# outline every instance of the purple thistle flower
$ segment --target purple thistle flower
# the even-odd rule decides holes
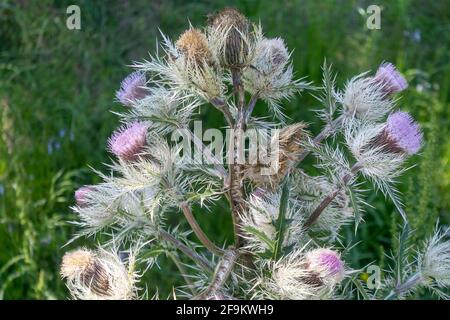
[[[87,206],[88,202],[89,193],[90,193],[94,190],[92,187],[88,186],[83,186],[81,187],[75,191],[75,197],[76,203],[79,207],[83,207]]]
[[[405,90],[408,86],[406,79],[402,75],[396,68],[392,63],[382,63],[378,69],[374,79],[377,83],[381,84],[383,91],[387,93],[387,94],[391,94]]]
[[[121,102],[123,105],[131,107],[133,102],[141,99],[147,96],[148,92],[145,87],[146,83],[146,79],[145,74],[139,71],[135,71],[126,77],[121,83],[120,89],[116,92],[116,96],[117,100]]]
[[[320,264],[328,269],[331,275],[336,275],[342,273],[344,268],[343,263],[338,255],[338,254],[333,251],[329,250],[327,250],[323,252],[322,251],[319,257]]]
[[[307,253],[306,258],[310,270],[318,274],[323,278],[326,278],[330,276],[338,279],[342,279],[345,271],[344,264],[341,259],[339,254],[333,250],[327,249],[316,249]]]
[[[417,153],[421,147],[423,139],[423,135],[419,125],[408,112],[399,111],[389,115],[386,122],[386,126],[381,135],[386,145],[393,151],[399,151],[411,155]]]
[[[111,152],[123,160],[128,161],[136,160],[139,156],[146,144],[147,126],[141,123],[137,122],[124,127],[119,129],[109,138],[108,143],[108,147]]]

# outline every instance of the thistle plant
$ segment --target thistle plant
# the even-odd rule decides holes
[[[106,147],[113,157],[106,174],[96,170],[102,181],[96,185],[84,186],[75,192],[78,233],[75,238],[86,236],[98,237],[100,244],[95,250],[80,249],[66,253],[61,264],[61,272],[74,299],[139,299],[157,291],[157,284],[145,284],[143,275],[150,268],[157,268],[160,254],[169,257],[178,268],[186,284],[173,290],[174,298],[207,299],[256,299],[403,298],[425,286],[445,298],[445,291],[450,285],[449,243],[444,240],[445,232],[439,230],[423,247],[409,247],[408,213],[403,209],[401,193],[396,189],[396,180],[407,168],[408,159],[419,152],[424,142],[421,128],[411,115],[398,109],[398,94],[407,88],[407,82],[393,64],[383,62],[375,73],[365,72],[350,79],[342,90],[337,88],[331,66],[324,62],[322,85],[316,86],[294,75],[290,52],[282,38],[266,39],[260,26],[254,24],[236,9],[229,8],[208,17],[208,25],[202,29],[191,26],[174,42],[164,35],[157,54],[133,65],[136,70],[123,80],[115,98],[125,107],[118,115],[122,124],[112,135]],[[398,251],[392,255],[392,268],[384,271],[385,277],[373,292],[357,277],[359,270],[345,261],[346,255],[353,247],[342,244],[342,227],[354,223],[356,232],[367,203],[362,184],[365,180],[394,204],[403,222]],[[281,104],[303,91],[309,91],[323,106],[317,113],[318,119],[325,123],[321,132],[313,137],[305,123],[289,123]],[[202,228],[193,212],[193,205],[206,212],[219,205],[223,199],[227,202],[234,235],[226,244],[213,239]],[[199,136],[193,129],[201,108],[208,115],[214,107],[223,116],[225,127],[212,133],[215,139]],[[301,162],[308,156],[316,159],[316,176],[308,172]],[[254,108],[267,108],[268,116],[261,119],[253,115]]]

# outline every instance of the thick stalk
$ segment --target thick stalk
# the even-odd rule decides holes
[[[246,109],[245,114],[245,120],[247,123],[252,114],[254,108],[258,99],[259,99],[259,93],[255,93],[251,98],[249,103]]]
[[[236,262],[239,255],[237,250],[233,249],[226,250],[221,260],[216,269],[213,279],[211,283],[208,287],[203,293],[193,299],[204,300],[213,297],[220,292],[228,278]]]
[[[320,215],[324,210],[342,190],[352,179],[354,176],[362,167],[361,163],[357,163],[352,166],[349,173],[348,173],[342,177],[339,186],[326,197],[322,201],[318,206],[312,213],[304,225],[304,229],[309,228],[312,224],[316,222]]]
[[[242,164],[243,160],[241,156],[243,155],[242,135],[246,127],[244,105],[245,107],[245,94],[241,76],[241,71],[238,69],[232,69],[232,76],[233,86],[238,112],[236,122],[233,128],[233,134],[232,153],[232,160],[229,167],[230,177],[230,194],[232,214],[235,237],[235,246],[239,248],[241,235],[243,234],[240,224],[240,215],[243,211],[245,207],[243,184],[243,169]]]
[[[229,126],[232,127],[233,121],[233,117],[224,100],[217,98],[213,98],[215,99],[211,99],[210,102],[214,107],[222,112]]]
[[[395,299],[395,298],[403,293],[407,292],[417,285],[421,282],[423,281],[423,279],[420,273],[415,273],[403,283],[398,285],[386,296],[384,300],[390,300]]]
[[[219,255],[219,256],[223,255],[223,250],[218,247],[213,243],[211,242],[207,236],[203,231],[197,222],[191,211],[190,207],[189,206],[186,202],[183,202],[180,206],[186,219],[197,237],[204,246],[214,254]]]
[[[213,271],[214,269],[206,259],[198,254],[190,248],[177,239],[169,233],[163,230],[159,230],[159,236],[164,240],[170,243],[176,248],[183,252],[187,256],[195,262],[199,264],[203,267],[209,271]]]

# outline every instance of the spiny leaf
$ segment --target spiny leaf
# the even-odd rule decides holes
[[[273,257],[275,260],[279,258],[281,254],[284,237],[285,226],[286,222],[286,215],[289,198],[290,188],[290,179],[288,175],[283,184],[280,202],[278,218],[276,226],[276,245]]]
[[[269,250],[271,253],[272,254],[274,253],[276,245],[276,243],[268,237],[267,236],[265,233],[255,228],[250,226],[247,226],[243,229],[245,229],[245,231],[253,235],[263,242],[268,246]]]
[[[402,230],[399,239],[399,244],[398,251],[396,259],[396,267],[395,274],[397,285],[401,283],[402,283],[403,277],[403,263],[405,259],[406,244],[408,240],[409,234],[409,225],[406,221],[402,228]]]

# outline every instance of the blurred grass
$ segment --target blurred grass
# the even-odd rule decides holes
[[[255,21],[260,20],[267,36],[283,36],[292,52],[296,73],[318,83],[321,79],[321,66],[325,57],[331,62],[338,73],[338,85],[356,73],[375,68],[384,60],[394,62],[407,76],[411,86],[399,102],[402,108],[413,113],[424,127],[427,143],[421,155],[409,163],[419,163],[403,177],[401,189],[405,192],[405,200],[415,233],[414,240],[417,244],[432,231],[436,217],[449,224],[450,198],[450,110],[449,106],[450,68],[450,7],[447,1],[377,1],[381,8],[381,30],[367,30],[363,12],[373,1],[224,1],[149,1],[145,0],[108,2],[97,0],[73,1],[17,1],[1,0],[0,6],[0,196],[0,299],[36,299],[65,298],[67,293],[58,275],[60,259],[66,248],[61,248],[76,230],[66,222],[75,218],[69,209],[75,188],[83,184],[96,183],[96,178],[87,167],[103,168],[109,157],[104,148],[106,139],[118,124],[118,120],[110,111],[122,108],[112,100],[121,80],[130,70],[127,65],[154,52],[159,29],[173,38],[187,27],[189,21],[196,26],[203,26],[208,13],[226,6],[236,6]],[[374,205],[367,213],[355,241],[361,241],[348,258],[352,267],[359,268],[372,260],[383,261],[382,255],[395,245],[395,228],[398,218],[391,205],[378,195],[368,191],[368,202]],[[229,238],[230,222],[225,210],[219,209],[209,213],[196,212],[206,230],[218,242]],[[311,131],[316,132],[320,129],[312,110],[318,106],[310,95],[306,94],[285,104],[287,113],[294,120],[311,122]],[[163,298],[170,293],[172,283],[181,283],[174,266],[167,261],[161,261],[165,273],[155,270],[150,273],[148,285],[151,294],[158,287]],[[74,3],[80,5],[82,30],[69,31],[65,25],[67,6]],[[204,128],[222,125],[216,112],[203,109]],[[348,227],[346,239],[353,239],[353,229]],[[265,111],[261,104],[255,113],[262,115]],[[305,164],[310,168],[312,163],[310,159]]]

